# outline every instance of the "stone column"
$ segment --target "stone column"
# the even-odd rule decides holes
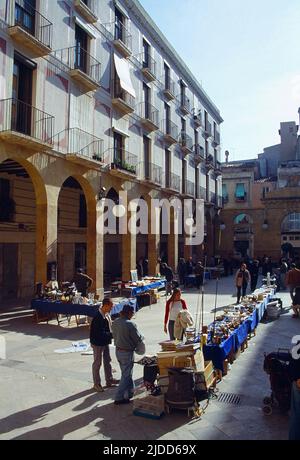
[[[170,208],[170,234],[168,238],[168,259],[169,265],[173,270],[175,272],[177,271],[178,261],[178,230],[177,232],[178,226],[178,221],[174,211],[174,208]]]
[[[149,273],[150,276],[155,276],[160,272],[160,268],[158,263],[158,259],[160,254],[160,232],[159,225],[160,219],[151,208],[151,204],[148,204],[148,251]]]
[[[58,221],[57,223],[58,215],[58,204],[59,188],[55,186],[46,185],[47,202],[37,202],[36,213],[37,220],[36,225],[36,260],[35,281],[45,283],[47,282],[47,263],[57,263],[57,243]]]
[[[87,232],[87,273],[95,281],[91,289],[94,292],[102,298],[104,295],[103,269],[104,239],[103,232],[102,209],[98,206],[96,210],[96,200],[93,202],[89,202],[87,208],[88,225]]]
[[[136,269],[136,263],[137,265],[136,256],[136,235],[134,230],[137,226],[133,224],[136,220],[136,212],[131,212],[129,210],[127,215],[124,219],[124,223],[122,233],[122,280],[126,281],[131,279],[131,275],[130,271]],[[127,229],[125,228],[127,223]]]

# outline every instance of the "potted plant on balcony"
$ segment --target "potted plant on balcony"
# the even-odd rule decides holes
[[[93,160],[97,161],[102,162],[102,157],[98,154],[94,154],[92,158],[93,158]]]

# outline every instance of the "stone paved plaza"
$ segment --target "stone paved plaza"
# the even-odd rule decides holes
[[[175,412],[159,421],[154,421],[133,416],[131,406],[117,407],[113,404],[115,389],[108,389],[102,395],[92,392],[92,377],[91,372],[92,356],[78,353],[57,355],[54,350],[69,347],[73,341],[83,340],[88,341],[88,329],[85,325],[78,328],[74,325],[68,328],[65,322],[59,328],[55,322],[35,324],[28,307],[2,308],[0,316],[0,335],[6,339],[7,351],[6,360],[0,360],[0,380],[1,388],[0,411],[0,439],[42,439],[145,440],[195,440],[288,439],[288,418],[275,411],[269,418],[262,414],[262,398],[269,394],[269,380],[263,369],[264,353],[273,351],[280,347],[290,347],[292,337],[300,332],[300,320],[293,319],[288,308],[290,302],[288,293],[283,293],[284,313],[278,321],[259,325],[256,337],[252,338],[247,349],[232,366],[229,373],[218,386],[218,390],[241,395],[240,405],[229,405],[213,400],[200,420],[193,420],[184,412]],[[142,309],[136,316],[136,322],[146,338],[148,355],[159,350],[158,342],[166,338],[163,331],[163,322],[165,302],[163,298],[159,304]],[[221,279],[217,308],[233,303],[233,278]],[[215,282],[211,280],[206,286],[205,307],[205,325],[211,320],[214,303]],[[191,310],[195,315],[198,297],[196,290],[190,289],[183,293]],[[140,384],[143,370],[141,366],[135,366],[135,380]],[[113,368],[117,370],[114,377],[119,378],[119,370],[112,346]]]

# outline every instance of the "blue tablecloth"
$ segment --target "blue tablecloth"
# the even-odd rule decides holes
[[[68,315],[79,315],[91,317],[94,317],[98,314],[99,306],[64,303],[58,301],[52,302],[48,300],[36,299],[31,300],[31,306],[33,310],[36,310],[40,313],[52,313]],[[119,314],[122,310],[124,305],[129,303],[133,306],[136,312],[137,307],[137,303],[136,299],[126,299],[123,301],[115,305],[114,306],[111,312],[111,315],[115,315]]]
[[[248,333],[253,332],[256,328],[263,317],[268,304],[273,296],[269,295],[265,300],[257,305],[255,310],[251,316],[233,332],[229,338],[225,340],[219,345],[209,343],[205,345],[203,351],[205,360],[209,361],[209,360],[213,361],[214,367],[219,370],[224,371],[223,366],[224,361],[231,351],[236,352],[238,351],[244,341],[247,339]]]
[[[138,295],[148,292],[149,290],[156,289],[164,289],[166,285],[166,281],[164,280],[162,281],[160,281],[149,284],[145,286],[141,286],[133,288],[132,287],[131,293],[132,297],[136,297]]]

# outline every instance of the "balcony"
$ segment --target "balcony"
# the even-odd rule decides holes
[[[113,22],[105,24],[104,23],[104,27],[108,33],[112,41],[115,48],[123,57],[127,58],[131,56],[132,52],[132,37],[131,33],[127,30],[126,26],[119,20],[117,19]]]
[[[176,89],[175,82],[170,78],[166,78],[165,81],[165,89],[164,87],[163,93],[165,97],[168,101],[174,100],[175,98],[175,87]]]
[[[210,138],[212,135],[212,126],[210,122],[206,121],[204,129],[204,135],[206,139]]]
[[[191,109],[190,100],[183,94],[180,99],[180,109],[183,114],[188,115],[191,111]]]
[[[156,61],[149,55],[144,54],[146,53],[142,53],[141,57],[142,59],[142,71],[143,75],[147,78],[147,80],[151,82],[156,80]]]
[[[8,32],[11,38],[17,43],[25,47],[32,53],[32,57],[38,58],[50,54],[52,50],[52,38],[53,24],[36,10],[32,8],[30,4],[25,1],[19,0],[15,2],[15,20],[13,25],[8,28]]]
[[[192,182],[188,180],[185,180],[184,183],[183,191],[183,195],[185,195],[191,197],[195,197],[195,184]]]
[[[214,170],[216,177],[218,177],[222,176],[222,168],[221,163],[217,161],[215,165],[215,172]]]
[[[12,144],[28,148],[35,151],[51,150],[53,148],[52,144],[52,140],[54,125],[54,117],[36,108],[17,99],[11,98],[11,99],[0,100],[0,139]]]
[[[67,160],[79,165],[92,167],[97,169],[105,163],[103,151],[103,140],[93,135],[78,128],[71,128],[63,131],[54,136],[52,140],[54,149],[59,152],[65,154]]]
[[[123,149],[112,148],[108,150],[105,154],[105,158],[108,158],[111,164],[111,169],[110,173],[115,176],[123,178],[131,178],[136,177],[137,173],[138,165],[138,157]]]
[[[139,104],[137,113],[141,119],[141,123],[145,129],[149,132],[151,132],[155,131],[159,129],[159,111],[152,105],[148,103],[144,102],[140,104]]]
[[[194,160],[197,165],[205,161],[205,156],[204,149],[201,145],[197,144],[198,145],[194,145]]]
[[[54,52],[54,57],[69,68],[69,74],[72,79],[78,83],[85,92],[95,91],[100,88],[101,68],[101,63],[79,46],[75,46],[73,47],[59,50]]]
[[[93,24],[93,23],[97,23],[98,19],[94,12],[93,12],[95,7],[94,2],[95,1],[89,0],[74,0],[74,6],[76,10],[86,21],[87,22]]]
[[[158,186],[162,186],[163,180],[163,171],[162,167],[152,163],[144,163],[143,165],[143,169],[142,174],[145,181],[155,185]]]
[[[179,142],[178,142],[184,155],[188,155],[192,153],[193,147],[193,141],[191,137],[184,132],[181,132],[179,139]]]
[[[119,79],[116,79],[112,81],[112,104],[114,108],[124,115],[133,113],[134,112],[135,102],[135,98],[121,87]]]
[[[214,169],[214,160],[212,155],[208,155],[206,159],[205,168],[206,166],[206,172],[207,174],[212,170]]]
[[[172,173],[170,173],[166,175],[166,188],[176,192],[180,193],[181,189],[181,180],[180,176],[177,175]]]
[[[216,131],[214,134],[214,137],[212,141],[212,145],[215,147],[219,146],[220,144],[220,133]]]
[[[200,185],[200,198],[204,200],[206,200],[206,189],[205,187],[201,187]]]
[[[162,121],[162,129],[164,141],[171,145],[177,143],[178,135],[178,126],[170,120],[166,119]]]
[[[196,129],[202,127],[202,118],[201,111],[199,111],[198,114],[194,114],[193,118],[194,120],[194,126]]]

